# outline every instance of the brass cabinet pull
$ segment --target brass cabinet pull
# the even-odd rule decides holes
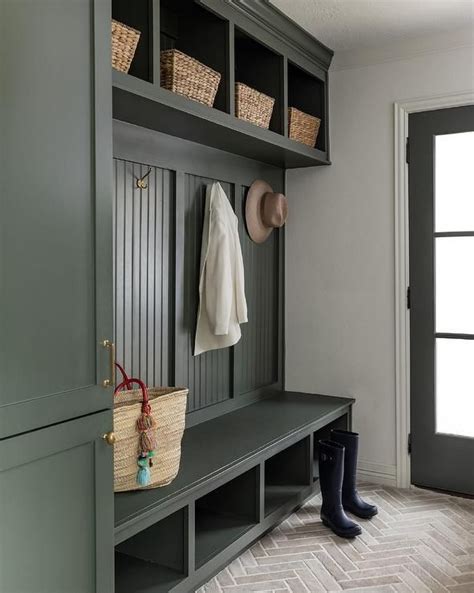
[[[103,340],[102,345],[105,348],[109,349],[110,361],[110,379],[105,379],[102,383],[103,387],[110,387],[115,385],[115,345],[112,341],[108,340]]]
[[[112,431],[105,433],[103,436],[104,441],[109,445],[112,446],[114,445],[116,441],[116,437],[114,432]]]

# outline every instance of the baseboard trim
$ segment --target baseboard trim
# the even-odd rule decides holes
[[[360,461],[358,464],[358,476],[359,480],[367,481],[372,483],[396,487],[397,482],[396,473],[396,465],[382,464],[364,461]]]

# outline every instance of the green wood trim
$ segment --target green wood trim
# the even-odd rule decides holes
[[[282,113],[283,129],[283,135],[288,138],[288,74],[288,59],[285,57],[283,57],[283,61],[282,84],[282,107],[283,115]]]
[[[176,171],[175,176],[175,238],[174,261],[175,272],[174,273],[175,280],[174,295],[174,314],[175,318],[174,327],[174,384],[179,385],[186,383],[181,371],[184,370],[185,350],[187,334],[184,330],[181,317],[183,309],[184,297],[184,237],[185,225],[184,194],[185,190],[184,185],[184,172],[180,171]]]
[[[185,557],[186,566],[187,566],[188,575],[192,576],[195,571],[195,532],[194,528],[195,524],[195,507],[194,502],[186,506],[187,532],[184,534],[185,538],[185,555],[188,557]]]
[[[258,497],[258,520],[260,524],[265,518],[265,462],[261,461],[258,467],[258,480],[259,478],[257,495]]]
[[[112,389],[107,389],[94,385],[30,400],[27,400],[0,408],[0,439],[7,438],[17,434],[26,432],[50,425],[107,409],[112,407]]]
[[[228,87],[227,92],[228,90],[228,113],[232,115],[235,114],[235,28],[233,23],[229,21],[228,24],[227,56],[228,72],[227,83]]]
[[[329,86],[328,75],[326,75],[326,82],[324,91],[325,109],[324,107],[325,119],[324,131],[325,135],[325,144],[326,154],[330,156],[330,135],[329,131],[330,127],[330,91]]]
[[[151,0],[152,19],[150,25],[151,30],[150,33],[150,39],[152,39],[153,46],[152,57],[152,78],[153,84],[160,85],[160,53],[161,49],[160,36],[160,0]]]
[[[112,451],[101,437],[113,428],[113,420],[110,410],[65,422],[42,429],[33,431],[0,441],[0,472],[8,470],[16,466],[33,462],[39,459],[53,455],[60,451],[78,446],[96,438],[101,450],[106,451]]]
[[[94,167],[95,243],[95,276],[97,368],[96,381],[98,385],[102,385],[102,381],[110,376],[110,351],[101,345],[104,340],[113,341],[113,254],[112,247],[113,203],[112,146],[112,121],[111,88],[112,80],[109,56],[110,52],[110,39],[111,3],[101,0],[94,0],[93,24],[94,40],[94,145],[93,149]],[[112,407],[113,389],[103,389],[100,393],[102,401],[99,407]],[[94,411],[98,408],[94,406],[90,411]]]
[[[113,493],[114,473],[113,448],[105,443],[103,435],[113,429],[113,411],[107,411],[98,415],[97,420],[99,431],[94,443],[95,492],[96,510],[96,546],[95,550],[96,564],[96,591],[113,591],[114,583],[114,543],[113,528],[114,520]],[[90,423],[92,417],[86,417]],[[105,433],[102,427],[106,427]]]
[[[284,375],[285,361],[284,352],[285,320],[285,311],[284,307],[285,303],[285,280],[284,276],[285,272],[285,236],[286,230],[283,226],[278,235],[278,244],[279,252],[278,259],[279,263],[278,270],[278,288],[277,292],[278,298],[278,344],[277,359],[278,381],[278,385],[281,390],[284,386]]]
[[[144,129],[132,124],[114,119],[113,132],[114,140],[113,149],[115,158],[148,164],[177,172],[178,178],[181,172],[184,181],[184,173],[216,179],[223,179],[232,184],[244,186],[249,186],[256,177],[263,176],[274,181],[276,177],[282,179],[283,175],[281,168],[259,162],[223,151],[185,140],[149,129]],[[184,194],[184,186],[182,190],[177,187],[176,191],[178,208]]]

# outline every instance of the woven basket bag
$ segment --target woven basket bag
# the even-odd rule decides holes
[[[274,105],[275,99],[264,94],[238,81],[235,85],[235,114],[239,119],[250,122],[262,128],[268,129],[269,127]]]
[[[141,33],[134,29],[115,20],[112,20],[111,29],[111,40],[112,62],[112,67],[117,70],[128,73],[136,50]]]
[[[214,103],[215,98],[221,78],[221,74],[188,55],[176,49],[163,50],[160,55],[160,63],[161,85],[164,88],[177,94],[185,96],[190,99],[212,107]]]
[[[316,143],[321,122],[321,119],[318,118],[305,113],[291,106],[288,110],[289,138],[314,148]]]
[[[160,487],[170,484],[178,473],[181,459],[181,443],[185,425],[185,417],[188,389],[182,388],[154,388],[148,389],[141,380],[127,377],[121,367],[117,365],[124,375],[124,381],[115,389],[114,414],[114,430],[116,438],[114,449],[114,491],[119,492]],[[152,459],[153,464],[150,468],[150,482],[145,486],[140,486],[137,480],[139,448],[139,434],[137,430],[137,421],[147,405],[156,425],[150,430],[156,445],[155,455]],[[138,384],[140,389],[130,389],[131,384]]]

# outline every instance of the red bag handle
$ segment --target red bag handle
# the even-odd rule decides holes
[[[115,362],[115,366],[120,372],[122,376],[124,382],[125,382],[128,384],[130,382],[130,378],[129,377],[122,366],[119,363]]]
[[[151,408],[149,402],[148,394],[146,385],[140,379],[127,377],[127,380],[125,380],[117,386],[115,390],[114,395],[118,393],[122,389],[125,387],[129,388],[129,384],[135,383],[139,385],[141,389],[142,393],[142,412],[148,415],[151,411]]]

